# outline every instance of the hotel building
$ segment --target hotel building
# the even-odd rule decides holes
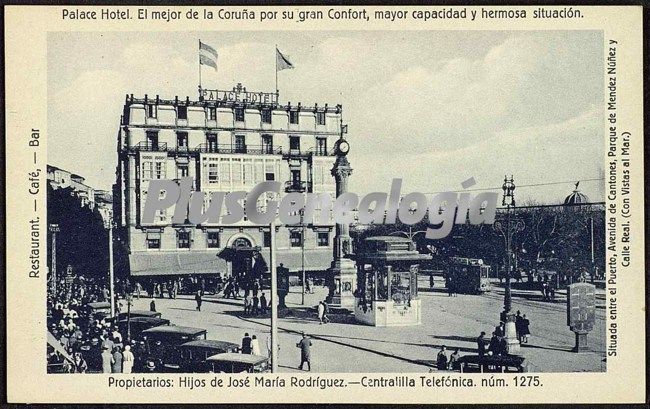
[[[261,181],[282,181],[282,194],[293,192],[328,193],[334,202],[336,191],[335,180],[331,172],[335,159],[333,148],[341,133],[341,106],[291,104],[279,104],[277,93],[248,92],[240,83],[230,91],[199,89],[199,100],[127,95],[121,120],[117,146],[118,160],[114,198],[116,229],[128,256],[128,274],[164,278],[180,275],[204,274],[243,275],[253,268],[252,254],[258,252],[269,265],[270,226],[257,225],[245,219],[235,224],[206,223],[198,225],[172,223],[173,207],[158,213],[153,223],[145,224],[141,219],[150,180],[158,179],[178,179],[190,176],[194,182],[193,189],[205,192],[208,199],[212,191],[248,191]],[[335,225],[331,220],[324,224],[276,225],[276,246],[277,262],[294,271],[321,271],[327,270],[332,263]],[[266,204],[261,200],[258,205],[262,211]]]

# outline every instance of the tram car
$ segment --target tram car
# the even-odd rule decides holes
[[[445,278],[447,287],[457,293],[474,294],[479,294],[491,291],[490,274],[490,266],[483,263],[483,259],[473,259],[469,258],[451,257],[449,261],[446,272]]]

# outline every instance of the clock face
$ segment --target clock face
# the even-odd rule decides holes
[[[349,146],[348,142],[343,140],[339,144],[339,148],[340,152],[344,153],[344,154],[348,152],[349,150]]]

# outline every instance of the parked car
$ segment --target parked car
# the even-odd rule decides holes
[[[525,358],[517,355],[485,355],[481,357],[478,355],[466,355],[459,358],[458,363],[461,372],[470,372],[473,370],[477,370],[481,372],[487,371],[510,372],[509,368],[517,372],[526,372],[526,367]]]
[[[160,318],[162,316],[161,312],[152,311],[144,310],[132,310],[129,312],[123,312],[118,315],[118,320],[123,320],[127,319],[127,317],[129,314],[131,318],[137,317]]]
[[[144,343],[144,349],[146,357],[142,362],[142,366],[141,370],[147,372],[155,372],[174,371],[178,368],[181,359],[178,347],[187,342],[195,340],[205,340],[207,331],[201,328],[168,325],[164,325],[143,330],[140,334],[140,338]]]
[[[239,345],[234,343],[224,341],[203,339],[199,339],[188,342],[179,346],[180,356],[181,360],[178,369],[179,372],[187,373],[196,372],[209,372],[210,367],[206,362],[209,357],[222,353],[237,353],[239,349]]]
[[[100,320],[109,317],[111,312],[111,307],[109,302],[93,302],[85,304],[84,308],[86,315],[93,319]]]
[[[269,361],[267,357],[249,354],[231,353],[221,353],[209,357],[206,361],[210,368],[210,372],[221,373],[256,373],[269,372]]]
[[[156,327],[170,325],[170,321],[169,320],[156,317],[131,316],[130,320],[126,318],[117,321],[118,330],[122,335],[123,339],[127,339],[129,325],[130,327],[130,339],[134,339],[139,338],[140,334],[145,330]]]

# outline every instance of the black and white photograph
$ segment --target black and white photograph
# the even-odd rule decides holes
[[[47,297],[47,318],[42,324],[47,334],[47,374],[93,373],[377,373],[602,372],[607,370],[606,310],[606,136],[605,43],[602,31],[396,31],[120,32],[49,32],[47,39]],[[248,201],[246,197],[263,181],[275,187]],[[278,218],[252,217],[250,208]]]

